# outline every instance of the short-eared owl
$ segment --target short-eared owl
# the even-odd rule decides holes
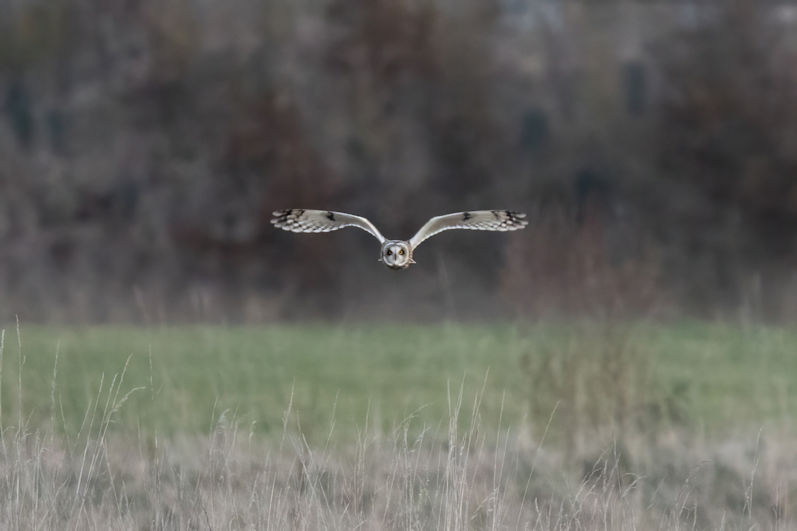
[[[381,248],[379,261],[394,270],[405,269],[414,263],[413,252],[423,241],[436,234],[449,229],[461,229],[495,231],[510,231],[524,228],[528,222],[524,219],[527,214],[506,210],[485,210],[454,213],[435,217],[426,222],[414,236],[408,240],[387,240],[368,219],[358,216],[332,211],[297,209],[274,211],[271,223],[277,227],[287,231],[312,233],[333,231],[349,226],[357,227],[369,233],[379,240]]]

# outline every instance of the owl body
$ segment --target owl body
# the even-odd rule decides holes
[[[367,218],[339,212],[302,209],[275,210],[271,223],[277,227],[290,232],[328,232],[351,226],[357,227],[369,233],[379,240],[381,246],[379,261],[389,268],[395,270],[403,270],[414,264],[413,251],[426,239],[445,230],[458,229],[498,231],[511,231],[524,228],[527,224],[524,213],[506,210],[485,210],[461,212],[434,217],[427,221],[415,235],[408,240],[396,240],[386,239]]]

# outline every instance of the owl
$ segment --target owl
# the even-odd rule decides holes
[[[461,229],[495,231],[511,231],[521,229],[527,225],[526,214],[507,210],[485,210],[461,212],[434,217],[425,223],[416,234],[408,240],[398,240],[386,239],[367,218],[331,211],[299,209],[287,209],[274,212],[271,222],[277,227],[290,232],[304,232],[309,233],[328,232],[351,226],[359,228],[374,236],[381,244],[379,261],[389,268],[395,270],[403,270],[414,264],[413,255],[415,249],[428,238],[443,231],[451,229]]]

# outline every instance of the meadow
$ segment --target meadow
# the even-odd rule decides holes
[[[740,327],[727,324],[688,322],[672,324],[632,323],[545,323],[529,324],[356,325],[182,326],[141,328],[130,326],[71,328],[23,326],[19,343],[14,325],[6,329],[2,390],[3,415],[6,419],[21,407],[34,426],[55,416],[59,428],[74,434],[102,384],[125,369],[123,392],[136,388],[118,417],[121,428],[134,426],[145,433],[208,432],[220,411],[232,411],[241,422],[252,423],[259,434],[281,433],[285,409],[291,401],[305,435],[326,434],[333,415],[343,438],[367,420],[383,431],[411,415],[421,424],[437,422],[446,415],[449,390],[464,385],[467,394],[481,392],[483,421],[495,428],[500,414],[507,425],[545,422],[554,405],[601,423],[617,416],[643,417],[665,423],[683,423],[714,431],[788,418],[797,404],[797,331],[759,326]],[[20,342],[23,360],[22,393],[18,388]]]
[[[532,528],[536,529],[789,528],[795,523],[797,464],[792,416],[797,400],[797,332],[785,328],[690,321],[667,323],[638,322],[555,321],[505,324],[277,324],[265,326],[99,326],[71,328],[11,324],[5,328],[2,347],[0,524],[17,528],[342,528],[395,529]]]

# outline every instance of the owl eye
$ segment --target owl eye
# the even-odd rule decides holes
[[[405,253],[406,252],[402,249],[398,251],[398,254],[403,256]]]
[[[392,256],[392,254],[393,254],[391,250],[387,250],[386,255],[387,256]]]

